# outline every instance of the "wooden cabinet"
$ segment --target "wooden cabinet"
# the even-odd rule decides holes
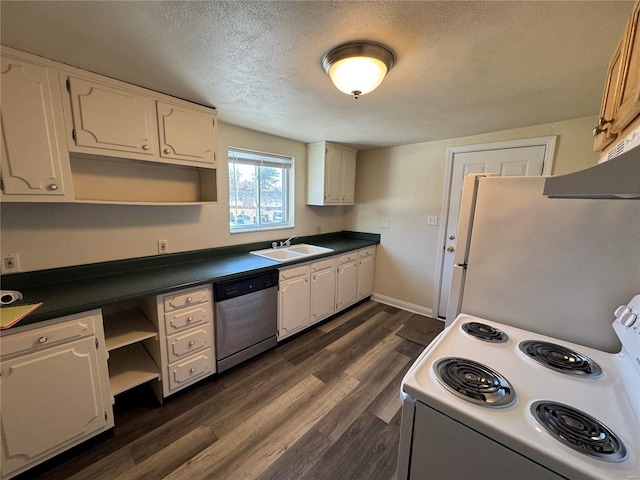
[[[373,293],[374,286],[375,264],[375,255],[376,247],[374,246],[358,251],[358,268],[357,291],[357,302],[369,296]]]
[[[625,130],[640,114],[640,34],[639,30],[640,14],[640,1],[637,1],[616,48],[608,69],[602,101],[599,124],[594,130],[594,151],[603,151],[613,140],[626,134]]]
[[[336,313],[354,304],[357,300],[358,259],[358,252],[354,251],[339,257],[339,264],[337,272],[336,289]]]
[[[73,194],[62,112],[62,102],[57,71],[45,65],[27,61],[6,53],[4,47],[1,59],[1,96],[0,107],[1,129],[1,157],[2,201],[19,201],[23,202],[44,201],[68,201],[73,199]]]
[[[159,333],[159,344],[148,352],[160,367],[162,373],[161,378],[162,396],[166,397],[216,372],[212,293],[212,285],[205,285],[143,300],[140,306]]]
[[[331,316],[335,313],[336,273],[337,258],[333,257],[328,259],[318,261],[310,264],[311,271],[310,276],[311,289],[310,296],[311,300],[310,311],[310,322],[312,325]]]
[[[319,142],[307,145],[307,205],[353,205],[355,196],[356,150],[327,142]]]
[[[309,275],[310,271],[309,264],[303,265],[279,270],[278,305],[278,331],[277,338],[280,340],[300,331],[310,325],[310,284]]]
[[[1,473],[3,479],[8,479],[101,432],[113,427],[113,416],[110,401],[105,344],[100,310],[96,310],[51,321],[44,326],[12,334],[6,334],[0,339],[1,353],[0,361],[1,441]]]

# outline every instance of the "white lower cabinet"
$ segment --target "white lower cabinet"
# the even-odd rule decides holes
[[[141,308],[157,329],[159,333],[158,347],[150,350],[151,356],[160,367],[161,373],[161,393],[159,385],[155,386],[162,397],[166,397],[216,372],[214,346],[214,330],[212,300],[212,285],[204,285],[147,299],[141,304]]]
[[[314,324],[329,317],[335,313],[336,273],[336,268],[337,260],[336,257],[312,263],[311,264],[311,300],[310,323]]]
[[[5,334],[0,340],[0,369],[1,477],[6,480],[114,426],[110,397],[107,357],[100,309],[50,321],[44,326],[12,334]]]
[[[310,325],[310,297],[311,287],[309,278],[310,268],[308,263],[303,265],[279,270],[278,301],[278,328],[277,339],[280,340],[289,336],[302,330]]]
[[[336,312],[343,310],[353,304],[357,301],[358,258],[358,252],[354,251],[339,257],[339,263],[336,282]]]
[[[375,256],[376,246],[363,249],[358,252],[358,267],[357,290],[357,302],[373,294],[374,288],[375,264]]]
[[[281,340],[331,316],[372,294],[375,266],[375,246],[293,267],[280,269],[278,307],[278,340]]]

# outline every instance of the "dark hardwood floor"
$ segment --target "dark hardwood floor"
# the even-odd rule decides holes
[[[135,389],[116,398],[115,432],[75,449],[25,474],[20,478],[57,479],[258,479],[262,480],[339,479],[391,480],[395,473],[401,414],[400,385],[403,375],[428,342],[444,327],[442,322],[368,300],[326,323],[283,344],[259,357],[170,398],[160,407],[148,388]]]

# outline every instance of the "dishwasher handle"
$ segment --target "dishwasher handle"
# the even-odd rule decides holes
[[[278,270],[268,271],[269,272],[254,275],[250,275],[227,281],[214,284],[214,300],[218,302],[244,295],[247,295],[255,292],[274,287],[278,285]]]

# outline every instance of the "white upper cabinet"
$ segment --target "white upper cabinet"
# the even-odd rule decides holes
[[[356,150],[327,142],[319,142],[307,145],[307,205],[350,205],[354,204],[356,161]]]
[[[158,141],[157,141],[154,103],[151,98],[141,95],[129,89],[68,76],[67,87],[70,93],[73,124],[72,137],[69,147],[72,152],[106,154],[114,156],[126,152],[150,156],[156,155]]]
[[[177,100],[172,100],[142,89],[113,80],[68,76],[65,80],[70,99],[70,107],[66,111],[71,129],[69,133],[69,150],[73,153],[96,155],[209,168],[217,168],[217,112],[213,109]]]
[[[3,52],[1,63],[1,90],[0,113],[2,129],[1,144],[2,201],[67,201],[73,199],[72,185],[70,177],[68,153],[64,136],[64,124],[58,76],[56,70],[46,66],[16,58]]]
[[[206,109],[189,106],[179,105],[156,101],[160,143],[160,155],[164,158],[200,162],[216,166],[217,162],[216,146],[217,142],[216,136],[217,128],[215,115]]]

